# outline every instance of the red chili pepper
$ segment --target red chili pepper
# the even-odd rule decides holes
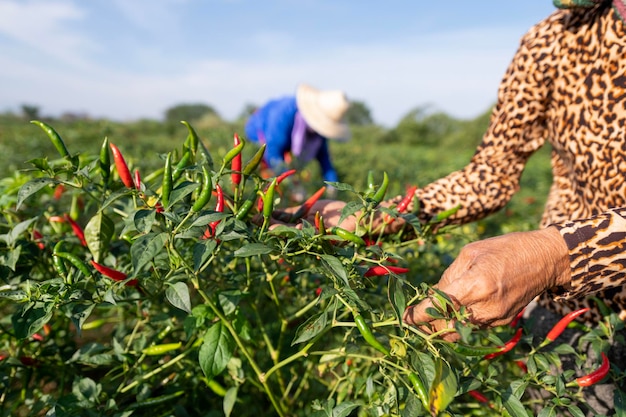
[[[580,377],[576,379],[576,383],[581,387],[585,387],[593,385],[605,378],[608,373],[610,369],[610,364],[608,359],[604,352],[601,352],[602,362],[599,368],[592,372],[584,376]]]
[[[473,397],[478,401],[482,403],[488,403],[489,401],[487,397],[485,395],[478,391],[474,390],[470,390],[469,392],[468,390],[468,394]]]
[[[241,171],[242,167],[242,155],[240,151],[231,161],[231,171],[232,169],[231,178],[233,185],[240,185],[242,177]],[[235,132],[234,137],[234,147],[236,148],[241,142],[239,137]]]
[[[141,184],[141,180],[140,173],[138,169],[135,169],[134,174],[134,183],[136,187],[137,190],[140,190]]]
[[[126,280],[127,276],[126,274],[111,268],[107,267],[96,262],[92,260],[91,263],[98,272],[107,277],[117,282]],[[126,284],[126,286],[138,286],[138,279],[130,279]]]
[[[523,332],[523,328],[518,328],[516,332],[512,338],[508,341],[505,344],[499,352],[492,353],[484,356],[484,359],[491,359],[495,357],[499,356],[507,352],[508,352],[514,348],[521,338]]]
[[[390,273],[401,274],[409,272],[409,269],[407,268],[392,266],[387,266],[377,265],[370,268],[365,272],[364,277],[381,276],[387,275]]]
[[[65,190],[65,188],[64,184],[58,184],[55,188],[53,195],[53,197],[55,200],[59,200]]]
[[[518,360],[515,362],[520,369],[525,373],[529,372],[528,371],[528,369],[526,363],[521,360]]]
[[[64,217],[67,222],[69,222],[72,228],[74,233],[78,238],[80,242],[83,246],[87,246],[87,243],[84,236],[84,232],[82,227],[67,214],[66,213]]]
[[[567,327],[574,319],[590,310],[590,308],[586,307],[566,314],[561,320],[559,320],[549,332],[546,337],[546,338],[542,344],[544,345],[554,341]]]
[[[408,208],[409,204],[413,201],[415,193],[417,189],[417,186],[410,186],[407,190],[406,194],[396,207],[396,211],[399,213],[404,213]],[[387,225],[391,223],[396,219],[385,213],[384,217],[384,221]]]
[[[326,190],[326,186],[323,186],[319,189],[306,200],[291,217],[289,223],[294,223],[295,222],[304,216],[308,214],[312,207],[321,197]]]
[[[37,245],[42,251],[45,247],[44,243],[41,241],[43,238],[43,236],[37,229],[33,230],[33,238]]]
[[[298,171],[296,169],[292,169],[283,173],[276,177],[276,183],[275,185],[276,187],[283,181],[288,177],[292,175]],[[261,196],[257,201],[257,210],[262,213],[263,206],[263,202]],[[265,191],[267,191],[267,188],[265,188]]]
[[[127,164],[121,152],[115,144],[109,143],[110,147],[112,151],[114,158],[115,165],[121,180],[126,187],[130,189],[136,188],[135,187],[132,176]]]
[[[516,316],[511,322],[509,325],[511,327],[517,327],[517,325],[522,318],[525,310],[525,308],[523,308]]]
[[[26,366],[31,366],[36,367],[39,365],[39,361],[31,357],[25,356],[23,356],[19,358],[19,359],[22,364]]]
[[[319,297],[321,294],[323,289],[321,288],[323,287],[317,287],[315,293],[316,297]]]
[[[216,190],[217,198],[215,209],[215,212],[222,213],[224,209],[224,196],[222,187],[218,184],[215,185]],[[221,220],[217,220],[210,223],[207,228],[203,236],[206,239],[210,238],[215,235],[215,230],[217,226]]]
[[[48,220],[53,223],[64,223],[65,221],[64,217],[60,216],[50,216]]]
[[[44,336],[38,333],[35,333],[30,337],[34,340],[39,342],[43,342],[45,340]]]

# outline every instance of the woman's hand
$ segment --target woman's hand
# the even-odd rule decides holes
[[[320,213],[324,220],[326,227],[339,226],[347,230],[352,231],[356,229],[356,216],[350,216],[339,224],[339,220],[341,217],[341,213],[346,204],[344,201],[322,199],[315,202],[307,214],[302,218],[310,223],[314,223],[316,211]],[[289,217],[298,210],[299,206],[291,207],[282,210],[276,210],[273,214],[273,224],[287,224]]]
[[[569,255],[567,245],[556,228],[551,227],[537,231],[512,233],[468,244],[461,251],[458,257],[445,272],[436,287],[448,295],[457,306],[465,306],[468,310],[473,323],[487,327],[507,324],[535,297],[545,291],[556,286],[567,286],[570,279]],[[444,320],[435,320],[426,313],[426,309],[433,306],[430,298],[406,309],[403,320],[408,324],[420,326],[427,331],[439,331],[451,325]],[[450,340],[458,339],[457,333],[447,333],[444,338]]]

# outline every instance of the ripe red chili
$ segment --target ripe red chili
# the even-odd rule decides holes
[[[313,194],[299,207],[297,211],[293,213],[289,222],[293,223],[300,219],[304,216],[308,214],[312,207],[321,197],[326,190],[326,186],[323,186]]]
[[[135,187],[132,176],[127,164],[121,152],[117,146],[110,142],[110,147],[112,151],[114,159],[115,165],[121,180],[126,187],[130,189],[136,188]]]
[[[54,190],[53,197],[55,200],[59,200],[65,190],[65,188],[64,184],[58,184],[55,188]]]
[[[216,190],[217,198],[215,209],[215,212],[222,213],[224,209],[224,196],[222,187],[218,184],[215,185]],[[221,220],[217,220],[210,223],[207,228],[204,234],[204,238],[208,239],[215,235],[215,230],[217,226]]]
[[[417,187],[418,186],[410,186],[407,190],[406,194],[396,207],[396,211],[399,213],[405,213],[408,208],[409,204],[413,201]],[[387,225],[391,223],[396,219],[385,213],[384,217],[384,221]]]
[[[523,316],[523,314],[525,310],[525,308],[521,310],[511,322],[509,325],[511,327],[517,327],[517,325]]]
[[[504,344],[500,351],[494,353],[488,354],[483,357],[486,359],[491,359],[498,356],[510,351],[514,348],[521,338],[523,332],[523,328],[518,328],[516,332],[512,338]]]
[[[241,172],[242,168],[242,155],[240,151],[231,161],[231,171],[232,169],[231,177],[232,183],[236,186],[241,183],[242,176]],[[234,137],[234,147],[236,148],[241,142],[239,137],[235,132]]]
[[[140,173],[138,169],[135,169],[134,174],[134,182],[137,190],[140,190],[141,186],[141,178]]]
[[[569,313],[560,320],[554,326],[549,332],[546,337],[546,338],[542,344],[546,344],[551,342],[555,340],[567,327],[574,319],[583,314],[589,311],[591,309],[586,307]]]
[[[122,281],[126,280],[127,276],[126,274],[111,268],[107,267],[92,260],[91,263],[98,272],[107,277],[115,281]],[[130,279],[126,284],[126,286],[138,286],[138,279]]]
[[[85,239],[83,228],[75,221],[68,215],[66,213],[64,217],[67,222],[69,222],[72,228],[74,233],[78,238],[80,242],[83,246],[87,246],[87,243]]]
[[[364,277],[381,276],[388,275],[389,273],[400,274],[409,272],[409,269],[401,267],[377,265],[370,268],[364,273]]]
[[[576,383],[581,387],[585,387],[590,386],[599,382],[606,377],[610,369],[610,364],[608,359],[606,355],[602,352],[601,354],[602,362],[599,368],[592,372],[584,376],[580,377],[576,379]]]
[[[489,401],[487,397],[485,395],[478,391],[474,390],[470,390],[469,392],[468,390],[468,394],[474,398],[478,401],[482,403],[488,403]]]
[[[42,242],[43,236],[37,229],[33,230],[33,238],[37,245],[42,251],[45,247],[44,243]]]

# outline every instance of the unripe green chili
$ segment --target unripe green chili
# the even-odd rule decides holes
[[[356,326],[360,333],[368,344],[380,352],[386,355],[389,355],[389,350],[385,347],[377,340],[363,317],[359,314],[355,313],[354,318]]]
[[[60,276],[65,279],[68,271],[62,258],[55,254],[63,251],[63,240],[56,243],[54,248],[52,257],[53,261],[53,265],[55,269]]]
[[[161,198],[164,207],[168,207],[171,193],[173,180],[172,176],[171,153],[168,153],[166,158],[164,170],[163,174],[162,189],[162,193]]]
[[[254,204],[254,199],[248,199],[241,205],[235,216],[237,220],[244,220],[250,211]]]
[[[367,174],[367,195],[372,195],[375,191],[375,187],[374,172],[373,170],[369,170]]]
[[[184,395],[185,391],[181,390],[170,394],[168,394],[134,403],[125,408],[128,410],[132,410],[140,408],[152,407],[156,405],[162,404]]]
[[[265,219],[269,219],[271,217],[273,210],[274,200],[275,188],[277,180],[274,178],[268,187],[263,197],[263,208],[262,212]]]
[[[53,252],[55,253],[52,255],[62,258],[66,260],[80,271],[84,275],[87,277],[93,276],[91,271],[84,262],[75,255],[71,253],[65,252]]]
[[[212,178],[210,172],[206,166],[202,166],[203,174],[203,179],[202,190],[196,201],[194,203],[192,207],[192,212],[198,212],[204,208],[204,207],[210,200],[212,192]]]
[[[185,125],[187,127],[188,131],[188,135],[185,144],[191,151],[194,155],[196,152],[198,147],[199,139],[199,138],[197,134],[191,125],[186,121],[181,121],[181,123]]]
[[[226,165],[232,161],[235,157],[241,153],[245,145],[245,141],[244,140],[240,140],[240,142],[229,151],[226,154],[223,159],[223,164]]]
[[[429,410],[429,395],[421,379],[415,372],[410,372],[408,377],[417,396],[422,403],[423,407],[427,410]]]
[[[442,221],[446,219],[456,213],[461,207],[461,205],[460,204],[450,209],[446,210],[445,210],[439,213],[433,218],[431,222],[433,223],[437,223]]]
[[[184,171],[185,168],[190,164],[191,156],[191,152],[188,150],[186,150],[182,157],[175,167],[172,173],[172,178],[174,182],[178,180]]]
[[[357,235],[338,226],[331,227],[330,233],[339,237],[344,240],[349,241],[353,243],[358,246],[365,246],[365,242],[362,238]]]
[[[377,205],[382,201],[386,193],[389,184],[389,180],[388,176],[386,172],[383,172],[383,179],[382,183],[378,189],[374,194],[372,198]]]
[[[150,356],[162,355],[171,351],[176,350],[181,348],[182,344],[181,341],[177,343],[169,343],[157,345],[150,346],[142,350],[143,354]]]
[[[60,136],[52,127],[45,123],[37,120],[34,120],[30,122],[40,127],[47,135],[58,152],[63,158],[69,158],[70,156],[69,152],[63,140]]]
[[[103,185],[107,185],[110,177],[110,159],[109,146],[109,142],[107,137],[105,137],[100,150],[98,165],[102,178]]]
[[[244,176],[248,176],[252,174],[256,169],[259,165],[263,158],[267,146],[264,142],[261,146],[249,161],[245,165],[242,172]]]

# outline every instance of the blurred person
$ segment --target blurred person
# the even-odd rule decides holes
[[[272,99],[254,112],[247,121],[245,127],[247,138],[259,144],[266,143],[265,162],[276,175],[284,171],[291,165],[289,158],[294,158],[293,165],[302,167],[313,159],[318,160],[323,181],[339,182],[338,173],[332,163],[327,140],[348,141],[352,135],[345,118],[350,104],[344,92],[336,90],[319,90],[307,84],[299,84],[294,95]]]

